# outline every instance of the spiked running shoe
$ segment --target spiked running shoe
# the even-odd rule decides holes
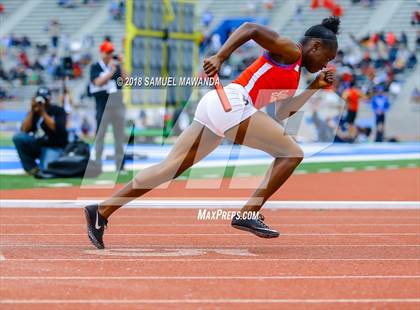
[[[96,205],[90,205],[85,207],[84,210],[87,224],[87,228],[88,236],[90,240],[95,247],[99,249],[104,249],[103,237],[104,231],[107,225],[108,221],[101,216],[98,211],[99,205],[95,204]]]
[[[241,218],[239,215],[234,216],[232,220],[231,224],[234,228],[252,233],[259,237],[264,238],[274,238],[279,237],[279,232],[269,228],[264,222],[263,223],[264,219],[263,215],[259,214],[258,218],[248,219]]]

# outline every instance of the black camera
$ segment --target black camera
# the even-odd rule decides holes
[[[37,92],[34,99],[36,103],[40,105],[44,105],[47,101],[48,100],[50,100],[51,96],[51,92],[48,88],[44,87],[40,87],[37,91]]]
[[[35,102],[39,105],[44,105],[46,103],[46,99],[42,96],[36,96],[35,98]]]

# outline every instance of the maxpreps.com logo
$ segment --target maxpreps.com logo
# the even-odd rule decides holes
[[[237,216],[242,218],[243,219],[258,219],[259,217],[259,212],[251,211],[240,212],[238,211],[228,211],[220,209],[213,210],[203,209],[199,209],[198,212],[197,216],[197,220],[232,220],[233,217]]]

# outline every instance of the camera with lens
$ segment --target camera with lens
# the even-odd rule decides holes
[[[40,96],[36,96],[35,98],[35,102],[40,105],[44,105],[46,103],[46,99],[44,97]]]
[[[34,100],[38,105],[44,105],[49,101],[51,97],[51,93],[49,89],[45,87],[40,87],[37,91]]]

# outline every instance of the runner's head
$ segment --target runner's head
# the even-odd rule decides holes
[[[305,33],[304,37],[301,41],[303,48],[303,55],[302,64],[309,72],[314,73],[319,71],[326,67],[329,61],[335,58],[338,49],[337,36],[339,30],[340,20],[338,17],[330,17],[324,19],[321,24],[310,27]]]

